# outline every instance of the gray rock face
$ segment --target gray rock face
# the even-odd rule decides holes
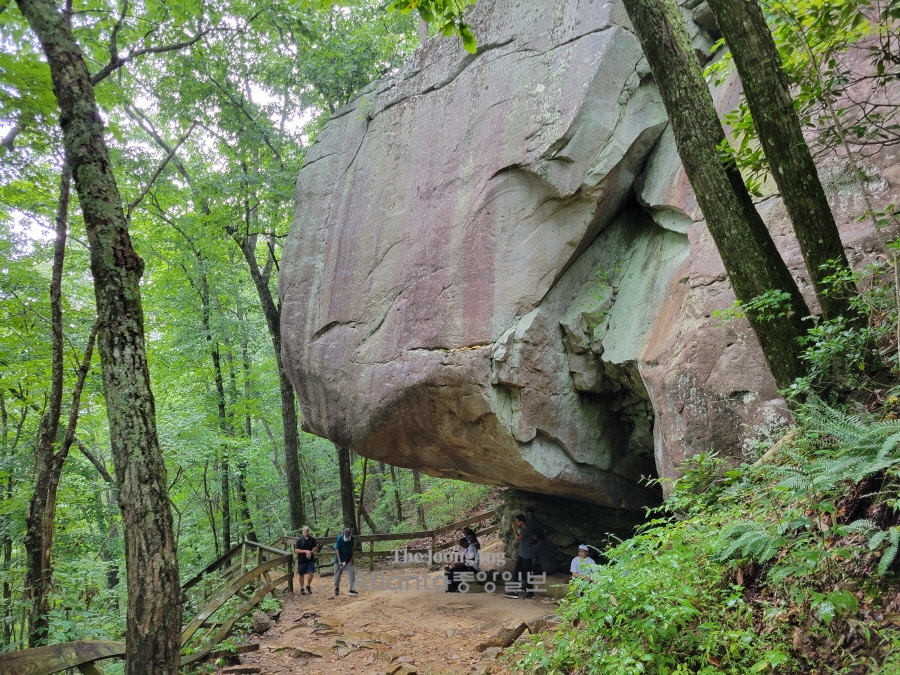
[[[478,55],[466,55],[454,40],[432,40],[395,79],[377,83],[331,119],[308,154],[298,181],[296,212],[281,271],[283,355],[300,401],[305,428],[364,455],[434,475],[509,486],[632,512],[659,499],[659,492],[640,485],[641,476],[670,476],[684,457],[713,448],[732,452],[756,433],[782,425],[787,415],[751,331],[742,320],[723,325],[710,312],[730,306],[734,298],[677,156],[662,105],[624,11],[617,1],[481,0],[471,17],[480,45]],[[803,264],[776,199],[764,208],[792,268],[800,275]],[[734,107],[738,90],[731,84],[716,92],[724,108]],[[695,46],[708,45],[707,33],[694,26]]]

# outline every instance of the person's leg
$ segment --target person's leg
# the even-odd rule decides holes
[[[535,596],[533,587],[529,584],[528,580],[529,576],[533,574],[533,563],[531,559],[524,559],[523,569],[525,584],[523,587],[525,591],[525,598],[527,599],[534,598]]]
[[[347,570],[349,575],[350,593],[355,594],[356,592],[355,587],[356,583],[355,574],[355,568],[352,563],[348,563]]]
[[[340,580],[344,570],[344,568],[338,563],[335,564],[334,581],[334,593],[336,596],[339,592]]]
[[[314,574],[313,572],[309,572],[304,576],[305,581],[304,581],[307,594],[311,594],[311,584]]]

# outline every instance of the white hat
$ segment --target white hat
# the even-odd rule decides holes
[[[589,551],[588,546],[584,544],[580,544],[578,548],[580,550]]]

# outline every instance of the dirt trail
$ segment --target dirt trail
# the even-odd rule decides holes
[[[407,666],[406,674],[413,668],[420,675],[451,673],[462,675],[489,672],[499,674],[507,672],[491,652],[477,652],[476,646],[492,638],[505,626],[518,621],[527,623],[555,612],[557,604],[544,593],[534,600],[505,598],[502,587],[489,594],[476,584],[468,593],[446,593],[443,589],[443,572],[429,572],[423,567],[405,568],[395,565],[375,569],[372,575],[365,569],[358,568],[357,581],[359,596],[348,595],[348,579],[343,579],[340,596],[333,597],[333,577],[314,577],[312,596],[294,594],[285,596],[282,615],[268,632],[251,640],[260,643],[260,651],[240,656],[241,665],[259,667],[262,675],[279,675],[291,673],[345,673],[383,675],[397,669],[398,662]],[[388,577],[409,578],[408,589],[396,590],[399,580]],[[308,658],[294,655],[298,647],[310,651]],[[548,583],[565,583],[565,576],[548,579]],[[375,589],[365,588],[361,576]]]

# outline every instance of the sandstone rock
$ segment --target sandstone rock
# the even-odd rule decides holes
[[[482,652],[482,660],[493,660],[497,658],[502,651],[503,650],[499,647],[494,646],[487,649]]]
[[[236,675],[243,674],[261,673],[261,668],[256,666],[236,665],[237,666],[224,667],[220,672],[224,674]]]
[[[735,454],[755,435],[774,433],[789,417],[747,323],[739,319],[724,325],[710,314],[733,304],[733,295],[677,154],[658,94],[619,2],[484,0],[470,14],[480,45],[478,55],[465,54],[454,40],[430,40],[395,78],[374,84],[330,120],[307,155],[298,180],[296,213],[281,268],[283,356],[302,408],[305,428],[369,457],[445,477],[502,485],[594,504],[604,510],[589,521],[597,534],[630,528],[662,494],[643,486],[641,476],[672,477],[685,457],[714,448]],[[859,209],[843,183],[825,180],[853,260],[859,261],[872,235],[853,218]],[[805,279],[802,261],[778,198],[761,203],[761,211],[795,277]],[[691,0],[685,6],[694,45],[702,53],[712,36],[705,5]],[[713,92],[721,111],[734,109],[740,91],[735,77]],[[900,180],[895,150],[876,173],[889,192]]]
[[[552,629],[558,626],[561,622],[561,617],[556,614],[549,614],[537,618],[528,623],[528,629],[529,633],[534,634]]]
[[[252,630],[254,633],[261,634],[266,632],[272,627],[272,620],[263,612],[257,611],[252,614]]]
[[[310,659],[315,658],[325,658],[330,654],[327,650],[311,647],[296,647],[293,653],[294,658]]]

